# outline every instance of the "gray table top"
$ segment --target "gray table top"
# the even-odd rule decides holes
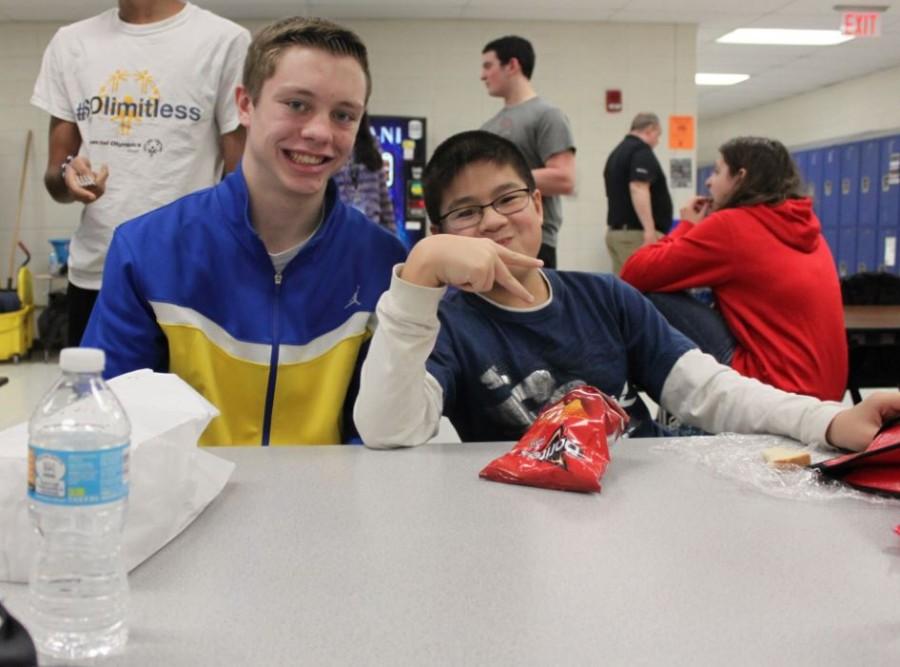
[[[590,496],[479,481],[477,471],[509,445],[432,445],[409,451],[374,452],[357,447],[215,449],[215,453],[238,463],[230,484],[190,528],[132,573],[131,639],[125,654],[101,665],[485,664],[900,665],[900,540],[890,529],[900,521],[899,509],[856,501],[802,502],[778,499],[742,488],[670,452],[651,450],[651,441],[632,440],[616,445],[602,494]],[[0,591],[15,614],[26,605],[26,587],[0,583]]]

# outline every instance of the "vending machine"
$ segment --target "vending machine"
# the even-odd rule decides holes
[[[394,208],[397,234],[407,247],[411,247],[425,235],[427,222],[422,184],[422,176],[426,160],[426,119],[421,117],[371,115],[370,120],[372,131],[380,143],[387,173],[387,182]]]

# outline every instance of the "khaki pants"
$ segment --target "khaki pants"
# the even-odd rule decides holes
[[[616,276],[620,275],[622,267],[627,259],[637,250],[643,245],[643,230],[630,230],[626,229],[616,230],[608,229],[605,240],[607,248],[613,264],[613,272]],[[658,241],[663,235],[657,231],[656,236]]]

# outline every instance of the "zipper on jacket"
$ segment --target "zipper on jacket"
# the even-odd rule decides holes
[[[282,272],[276,272],[274,276],[274,302],[272,328],[272,348],[270,360],[270,369],[266,397],[261,446],[269,446],[271,430],[271,423],[274,405],[274,395],[277,376],[280,342],[280,329],[279,325],[280,313],[280,292],[282,281]]]

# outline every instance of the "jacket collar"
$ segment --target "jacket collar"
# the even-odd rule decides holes
[[[238,239],[247,249],[255,252],[260,249],[266,252],[263,244],[251,222],[249,203],[249,192],[241,162],[236,169],[225,177],[221,183],[216,187],[221,214]],[[321,243],[323,239],[334,233],[337,218],[341,217],[345,208],[338,198],[337,187],[332,178],[328,180],[325,196],[325,212],[321,225],[304,247],[303,251],[310,250]]]

